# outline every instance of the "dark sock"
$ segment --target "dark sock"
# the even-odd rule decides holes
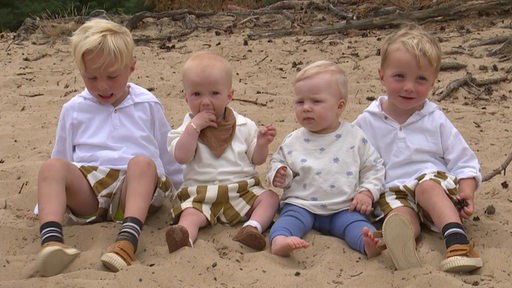
[[[139,237],[142,229],[143,223],[143,222],[138,219],[134,217],[127,217],[123,219],[123,220],[121,228],[117,236],[116,241],[124,240],[129,241],[134,247],[135,252],[137,250],[138,242]]]
[[[446,248],[456,244],[468,244],[469,242],[468,238],[466,234],[462,225],[462,224],[454,222],[452,222],[447,224],[442,228],[442,232],[445,243]]]
[[[63,243],[64,242],[63,237],[62,225],[60,223],[53,221],[43,223],[40,227],[41,246],[42,245],[51,241]]]

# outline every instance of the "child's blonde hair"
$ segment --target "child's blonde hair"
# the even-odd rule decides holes
[[[199,51],[192,54],[186,61],[183,67],[183,77],[185,77],[190,68],[195,68],[199,63],[202,69],[207,70],[212,70],[217,72],[215,73],[222,73],[231,88],[233,75],[233,70],[232,66],[227,59],[220,55],[214,52],[208,51]]]
[[[108,20],[98,18],[86,22],[74,32],[71,38],[71,47],[72,55],[76,64],[81,72],[85,71],[84,54],[87,53],[94,54],[98,52],[102,53],[102,59],[99,61],[100,65],[114,65],[108,69],[115,69],[125,67],[131,63],[133,59],[134,42],[130,31],[124,26]]]
[[[304,68],[297,74],[295,78],[294,83],[295,84],[305,79],[321,73],[331,73],[338,89],[340,94],[339,96],[346,101],[348,100],[348,80],[345,71],[338,65],[330,61],[322,60],[310,64]]]
[[[389,52],[390,47],[398,44],[404,47],[406,50],[415,55],[418,63],[420,62],[420,57],[424,56],[434,69],[436,77],[439,73],[441,64],[442,52],[439,42],[433,36],[418,25],[411,23],[409,23],[401,29],[387,37],[384,42],[380,52],[381,54],[381,69],[385,66]]]

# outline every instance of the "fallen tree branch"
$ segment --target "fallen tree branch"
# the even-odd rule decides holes
[[[491,78],[482,80],[478,80],[473,77],[471,73],[467,73],[464,77],[454,80],[448,84],[444,90],[438,98],[438,101],[442,101],[447,97],[454,91],[464,86],[470,86],[474,88],[484,86],[495,84],[508,80],[508,76],[503,76],[495,78]],[[485,91],[479,91],[479,95],[484,92]]]
[[[440,71],[457,70],[463,69],[467,67],[467,65],[462,63],[456,62],[442,62],[440,66]]]
[[[259,106],[266,107],[267,105],[267,103],[261,103],[255,100],[251,100],[243,99],[234,98],[231,100],[235,101],[248,103],[253,104]]]
[[[512,37],[511,35],[508,39],[499,46],[496,48],[490,51],[487,55],[488,56],[505,55],[508,55],[510,58],[510,54],[512,54]]]
[[[248,39],[252,40],[256,40],[262,38],[282,37],[292,35],[293,33],[294,32],[290,29],[278,29],[274,30],[261,33],[250,33],[247,35]]]
[[[333,25],[312,27],[306,30],[307,34],[312,35],[322,35],[338,33],[351,29],[363,30],[366,29],[373,29],[388,26],[397,26],[407,22],[446,17],[450,17],[461,18],[467,16],[469,13],[478,11],[499,10],[503,10],[512,8],[512,1],[508,0],[496,0],[492,1],[473,1],[461,4],[460,2],[442,7],[437,7],[429,9],[406,12],[398,12],[395,14],[382,16],[373,18],[342,22]]]
[[[156,13],[145,11],[140,12],[135,14],[130,18],[126,24],[126,27],[130,30],[137,28],[138,24],[143,20],[147,18],[161,19],[164,18],[170,18],[173,20],[180,20],[184,19],[190,15],[193,15],[197,17],[205,17],[213,15],[218,12],[212,11],[194,11],[187,9],[178,9],[180,10],[175,10]]]
[[[473,42],[468,45],[468,47],[472,48],[480,46],[493,45],[497,44],[501,44],[512,38],[512,36],[497,36],[495,37],[494,37],[486,39]]]
[[[324,10],[329,12],[340,18],[347,19],[352,17],[352,15],[343,11],[329,3],[322,3],[319,1],[280,1],[266,7],[259,9],[262,10],[283,10],[287,9],[298,10]]]
[[[155,41],[169,42],[173,39],[178,39],[191,34],[197,29],[193,29],[185,30],[178,33],[174,33],[174,34],[160,36],[154,37],[134,37],[134,42],[137,44],[143,43],[147,43]]]
[[[512,153],[510,153],[506,159],[500,166],[484,176],[483,175],[482,182],[483,182],[487,181],[491,179],[495,176],[499,174],[503,171],[505,176],[507,166],[512,162]]]
[[[20,94],[20,96],[32,98],[41,96],[45,96],[44,95],[43,93],[36,93],[32,94]]]
[[[443,100],[454,91],[466,84],[468,81],[472,81],[473,77],[471,73],[467,73],[463,78],[457,79],[449,83],[446,87],[441,95],[439,96],[438,101],[442,101]]]

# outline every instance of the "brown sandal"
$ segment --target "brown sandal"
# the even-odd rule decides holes
[[[102,255],[101,260],[104,266],[114,272],[117,272],[122,269],[132,264],[136,260],[134,254],[135,254],[135,250],[131,242],[124,240],[120,240],[122,241],[117,241],[108,248],[108,252]]]
[[[476,269],[481,268],[483,264],[482,260],[474,249],[474,244],[471,240],[469,244],[458,244],[450,246],[447,250],[446,259],[443,260],[440,265],[441,270],[447,272],[469,272]]]
[[[183,247],[192,247],[192,245],[191,240],[190,240],[188,231],[184,226],[180,225],[172,225],[166,232],[166,240],[169,252],[169,253],[173,253],[174,251],[178,250]]]
[[[266,244],[266,241],[264,236],[260,233],[259,232],[256,227],[249,225],[245,225],[247,226],[242,227],[239,231],[233,238],[233,240],[241,243],[247,246],[256,250],[261,251],[265,248]]]

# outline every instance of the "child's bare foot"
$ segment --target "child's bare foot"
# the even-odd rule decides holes
[[[290,254],[293,250],[300,249],[308,248],[310,244],[306,241],[298,237],[292,236],[284,236],[280,235],[275,237],[272,241],[271,253],[276,255],[285,257],[290,256]]]
[[[371,258],[380,255],[385,248],[385,246],[381,238],[375,238],[372,232],[366,227],[364,227],[362,232],[363,234],[363,240],[365,244],[365,251],[368,258]]]

